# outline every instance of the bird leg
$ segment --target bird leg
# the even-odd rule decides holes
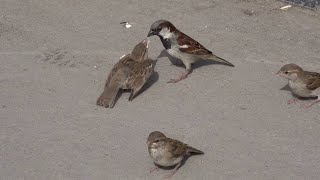
[[[176,83],[182,80],[187,78],[187,76],[193,71],[190,69],[186,69],[184,73],[179,76],[177,77],[179,78],[169,80],[167,83]]]
[[[290,104],[295,104],[297,101],[297,99],[295,98],[288,100],[287,104],[289,105]]]
[[[158,171],[159,169],[159,167],[155,166],[157,167],[151,168],[149,172],[150,172],[150,174],[155,171]]]
[[[132,101],[134,97],[135,92],[134,94],[134,89],[131,89],[130,92],[129,101]]]
[[[315,104],[319,102],[320,102],[320,101],[319,97],[317,100],[311,103],[305,104],[301,107],[305,108],[309,108]]]
[[[181,165],[181,161],[180,163],[176,165],[176,166],[172,171],[170,174],[164,176],[163,178],[169,179],[170,178],[175,174]]]

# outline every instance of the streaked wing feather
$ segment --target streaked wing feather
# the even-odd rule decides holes
[[[177,41],[180,47],[181,46],[186,45],[189,47],[185,48],[179,48],[180,51],[186,53],[197,55],[207,55],[212,54],[212,52],[208,50],[198,42],[190,37],[181,32],[180,31],[180,35],[177,37]]]
[[[132,70],[132,74],[129,76],[128,83],[128,88],[130,89],[134,89],[143,86],[152,73],[154,68],[154,65],[152,60],[146,60],[142,63],[135,63]]]
[[[307,83],[307,88],[310,90],[314,90],[320,87],[320,74],[315,72],[311,72],[305,71],[306,75]]]
[[[185,155],[187,151],[187,145],[177,140],[172,139],[168,138],[168,143],[170,144],[166,147],[170,149],[167,150],[172,153],[173,157],[180,157],[181,155]]]
[[[132,60],[130,58],[130,54],[127,54],[127,55],[121,58],[114,66],[108,76],[106,83],[106,85],[110,83],[111,79],[116,73],[119,69],[129,64]]]

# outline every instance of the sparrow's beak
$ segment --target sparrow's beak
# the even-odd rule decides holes
[[[148,38],[145,38],[142,42],[144,46],[148,49],[148,48],[150,41]]]
[[[155,33],[151,28],[147,36],[148,37],[155,35]]]
[[[276,75],[280,75],[280,71],[279,70],[276,74]]]
[[[150,142],[148,141],[147,140],[146,145],[149,146]]]

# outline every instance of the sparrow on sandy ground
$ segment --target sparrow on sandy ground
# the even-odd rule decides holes
[[[152,158],[155,164],[164,167],[170,167],[175,166],[175,167],[172,172],[164,177],[165,178],[169,178],[173,176],[174,174],[182,164],[182,162],[186,157],[191,155],[192,154],[204,154],[204,152],[189,146],[177,140],[171,139],[172,138],[167,138],[164,134],[158,131],[153,131],[155,132],[150,133],[148,137],[147,144],[150,157]],[[150,170],[150,173],[155,170],[156,170],[160,169],[157,167]]]
[[[114,66],[109,75],[106,82],[103,93],[101,94],[96,103],[97,105],[112,108],[114,105],[117,94],[120,89],[130,89],[131,93],[128,101],[132,101],[133,99],[146,82],[150,76],[154,71],[154,64],[152,59],[148,59],[148,48],[149,40],[146,39],[136,45],[131,53],[126,55],[120,59],[118,63]]]
[[[288,83],[292,93],[300,98],[308,98],[317,99],[317,100],[309,104],[305,104],[303,107],[307,108],[319,102],[320,102],[320,93],[319,91],[317,95],[315,91],[320,90],[320,74],[315,72],[304,71],[302,68],[295,64],[288,64],[283,66],[277,74],[288,79],[289,83]],[[294,99],[288,101],[288,104],[294,103],[298,100]]]
[[[151,25],[150,30],[147,36],[149,37],[155,35],[159,37],[163,45],[169,54],[175,58],[180,59],[186,67],[186,71],[176,79],[172,79],[167,83],[175,83],[186,78],[192,71],[192,64],[198,61],[203,60],[210,60],[224,63],[225,64],[234,67],[234,65],[227,61],[215,55],[198,42],[193,39],[177,29],[171,22],[164,20],[158,20]]]

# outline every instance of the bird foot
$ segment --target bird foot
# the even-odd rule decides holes
[[[309,108],[315,104],[319,102],[320,102],[320,100],[317,100],[311,103],[308,103],[301,106],[301,108]]]
[[[151,168],[149,171],[150,174],[155,171],[158,171],[159,169],[159,167],[153,167],[155,168]]]
[[[190,71],[187,70],[187,71],[180,75],[178,78],[174,79],[170,79],[167,83],[176,83],[184,79],[186,79],[190,72]]]
[[[290,105],[291,104],[295,104],[297,101],[297,99],[292,99],[288,100],[287,104]]]
[[[175,174],[176,170],[174,170],[169,174],[164,176],[163,179],[169,179]]]
[[[170,174],[166,175],[162,178],[167,179],[168,179],[172,177],[178,170],[181,165],[181,161],[180,163],[176,165],[176,166],[172,171]]]
[[[171,79],[166,83],[176,83],[186,78],[187,77],[180,77],[176,79]]]

